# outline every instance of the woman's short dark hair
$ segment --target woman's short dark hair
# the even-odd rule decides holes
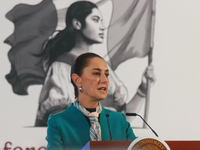
[[[91,53],[87,52],[89,53],[84,53],[80,55],[75,59],[74,63],[71,67],[71,77],[72,77],[72,73],[73,75],[74,73],[80,76],[82,76],[84,68],[88,66],[89,64],[89,60],[96,57],[100,58],[104,60],[102,57],[94,53]],[[78,96],[78,89],[76,85],[71,78],[71,83],[73,84],[75,92],[75,98],[79,97]]]
[[[66,52],[70,52],[70,51],[75,45],[76,40],[75,39],[75,33],[80,31],[75,30],[72,23],[73,19],[77,19],[81,24],[83,29],[85,26],[85,20],[88,15],[92,13],[92,9],[94,8],[98,8],[94,3],[87,1],[79,1],[77,2],[76,2],[71,5],[70,6],[67,11],[66,16],[65,23],[66,21],[66,28],[58,33],[54,38],[49,40],[47,43],[43,52],[41,55],[45,55],[42,57],[44,57],[43,62],[47,63],[45,65],[46,69],[47,68],[60,56],[64,53]]]
[[[85,19],[91,12],[92,14],[92,9],[94,8],[98,8],[94,3],[87,1],[79,1],[74,3],[68,8],[68,12],[67,10],[65,21],[67,26],[72,26],[72,21],[73,19],[77,19],[81,24],[84,29],[85,25]]]

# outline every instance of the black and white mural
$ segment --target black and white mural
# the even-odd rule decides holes
[[[11,63],[11,69],[10,73],[6,75],[6,79],[12,86],[14,93],[20,95],[28,95],[27,89],[30,85],[39,84],[43,84],[39,99],[39,104],[35,124],[35,126],[47,126],[48,115],[56,113],[65,109],[74,101],[74,93],[70,78],[70,68],[75,58],[82,53],[87,52],[94,52],[99,54],[106,59],[111,72],[109,92],[106,100],[102,101],[103,106],[112,110],[122,112],[137,112],[141,106],[146,96],[146,86],[142,85],[148,81],[142,81],[135,96],[128,101],[127,97],[128,93],[126,87],[118,77],[115,71],[120,64],[128,60],[137,57],[143,57],[152,55],[153,43],[153,35],[155,16],[155,1],[128,1],[124,3],[118,0],[113,1],[109,0],[96,1],[97,8],[88,9],[92,4],[85,2],[73,3],[71,4],[64,1],[51,1],[47,0],[35,5],[18,4],[10,11],[6,14],[6,18],[13,22],[15,26],[14,31],[4,42],[11,46],[8,56]],[[103,47],[98,47],[103,41],[105,46]],[[153,82],[156,80],[152,77]],[[95,43],[96,47],[92,47]],[[148,74],[147,70],[144,74]]]
[[[109,109],[120,112],[135,112],[143,116],[153,127],[164,140],[185,139],[198,139],[200,132],[198,128],[200,122],[196,121],[193,125],[185,122],[186,118],[190,122],[194,122],[194,116],[200,115],[198,108],[198,86],[200,82],[198,77],[200,73],[199,68],[198,50],[199,28],[200,20],[194,17],[199,13],[200,2],[196,1],[189,2],[184,0],[181,5],[179,1],[175,0],[173,4],[169,1],[141,0],[89,0],[98,6],[88,14],[84,14],[83,5],[72,9],[68,9],[70,5],[76,2],[76,0],[34,0],[28,2],[24,0],[9,0],[7,1],[1,0],[1,35],[0,37],[2,50],[1,59],[1,99],[0,112],[1,128],[0,149],[8,147],[22,149],[33,147],[36,149],[45,149],[46,141],[45,142],[47,120],[49,115],[66,109],[70,103],[74,101],[74,92],[70,80],[70,68],[75,57],[84,52],[93,52],[98,54],[104,58],[109,66],[110,74],[110,81],[108,97],[101,102],[103,106]],[[126,117],[132,126],[136,136],[152,135],[151,131],[145,128],[140,118]],[[181,133],[184,129],[185,134]]]

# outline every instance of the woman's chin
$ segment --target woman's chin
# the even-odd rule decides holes
[[[105,100],[107,96],[103,96],[99,99],[101,100]]]
[[[102,44],[104,40],[102,38],[98,38],[100,39],[94,40],[95,45],[96,44]]]
[[[96,97],[96,99],[100,101],[106,99],[107,96],[100,96]]]

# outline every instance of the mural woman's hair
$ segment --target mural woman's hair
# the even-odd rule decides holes
[[[93,8],[98,8],[96,5],[88,1],[80,1],[73,3],[68,9],[66,15],[65,24],[66,22],[66,28],[58,33],[54,38],[49,40],[46,45],[44,51],[43,50],[44,61],[46,61],[46,66],[49,67],[56,59],[59,56],[66,52],[69,52],[75,45],[75,32],[76,34],[77,30],[75,30],[72,24],[72,20],[75,19],[77,19],[81,24],[83,29],[85,26],[85,18],[91,13]]]
[[[89,62],[89,60],[96,57],[100,58],[104,60],[102,57],[94,53],[84,53],[80,55],[75,59],[73,66],[72,64],[71,68],[71,72],[70,76],[72,77],[72,73],[73,75],[74,73],[80,76],[82,76],[84,68],[88,66]],[[75,98],[79,97],[78,96],[78,89],[76,85],[73,81],[71,77],[71,83],[73,84],[75,92]]]

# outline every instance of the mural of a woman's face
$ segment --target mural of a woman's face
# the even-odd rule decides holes
[[[82,32],[83,36],[87,38],[89,40],[93,41],[95,43],[102,43],[104,38],[104,28],[105,28],[102,22],[102,16],[100,12],[97,8],[93,8],[91,13],[86,17],[85,22],[85,26],[86,27],[82,28]]]

